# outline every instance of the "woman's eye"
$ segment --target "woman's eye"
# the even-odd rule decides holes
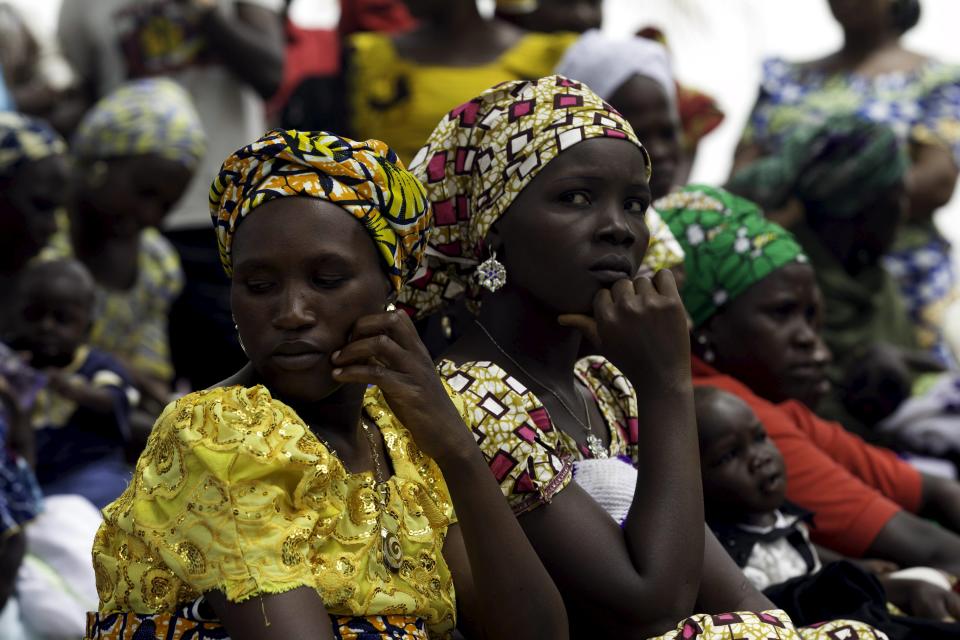
[[[262,293],[270,290],[273,283],[268,281],[249,281],[245,284],[248,290],[254,293]]]
[[[778,318],[787,318],[791,316],[794,312],[796,308],[794,304],[784,304],[777,306],[770,309],[770,314]]]
[[[343,284],[346,278],[340,277],[318,277],[320,276],[314,278],[315,285],[321,288],[330,289],[336,288]]]
[[[644,215],[648,207],[646,201],[633,199],[626,202],[625,205],[625,209],[630,213]]]
[[[580,191],[570,192],[562,194],[560,198],[562,202],[580,206],[586,206],[590,204],[590,197],[586,192]]]

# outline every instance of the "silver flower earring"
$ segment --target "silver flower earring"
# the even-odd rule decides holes
[[[491,250],[489,258],[478,265],[474,274],[475,279],[479,285],[491,292],[495,292],[501,288],[506,284],[506,270],[503,264],[496,260],[496,251]]]
[[[385,307],[385,311],[388,312],[393,312],[397,310],[397,309],[396,305],[392,302],[388,302]]]

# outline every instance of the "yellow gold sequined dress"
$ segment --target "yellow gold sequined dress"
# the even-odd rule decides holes
[[[350,474],[289,407],[272,397],[267,388],[233,386],[189,394],[167,407],[157,422],[127,490],[104,510],[105,520],[95,540],[93,554],[101,605],[88,621],[88,638],[133,638],[124,631],[135,614],[156,614],[157,633],[166,625],[200,630],[196,637],[221,637],[187,615],[191,604],[207,591],[220,590],[233,602],[307,586],[316,589],[337,626],[344,617],[366,617],[381,626],[391,624],[410,629],[409,638],[447,637],[455,625],[454,587],[442,551],[448,527],[457,521],[439,467],[419,450],[408,431],[395,418],[377,388],[367,390],[363,410],[381,429],[393,468],[387,509],[396,519],[402,551],[401,567],[394,573],[376,556],[381,540],[372,472]]]

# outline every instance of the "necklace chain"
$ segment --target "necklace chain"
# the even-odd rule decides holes
[[[403,559],[403,550],[397,534],[397,526],[393,515],[389,513],[390,489],[387,478],[381,465],[380,457],[374,438],[372,429],[361,416],[360,425],[366,437],[374,465],[374,493],[378,508],[377,513],[377,527],[380,533],[380,547],[376,554],[388,569],[395,572],[399,570]],[[336,456],[336,451],[324,440],[318,436],[321,442]],[[385,515],[388,524],[384,523]]]
[[[587,400],[582,393],[578,393],[582,401],[587,422],[582,421],[562,398],[559,394],[528,371],[501,346],[487,329],[479,320],[473,320],[497,350],[531,380],[552,395],[566,412],[578,423],[583,430],[586,437],[587,446],[594,458],[607,458],[609,454],[599,437],[594,434]]]
[[[361,426],[364,432],[370,448],[370,450],[374,465],[375,480],[377,483],[381,483],[385,482],[384,473],[381,467],[379,452],[377,450],[372,431],[369,425],[361,417]]]

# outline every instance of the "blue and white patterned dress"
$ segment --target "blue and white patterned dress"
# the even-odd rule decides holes
[[[872,77],[847,72],[829,73],[805,65],[774,58],[764,61],[759,95],[743,135],[743,142],[756,145],[766,154],[777,150],[785,137],[799,124],[819,123],[835,113],[853,113],[890,126],[904,145],[934,145],[950,150],[956,164],[960,168],[960,66],[929,59],[913,71],[885,73]],[[956,278],[950,258],[950,245],[932,224],[904,226],[894,250],[885,258],[885,266],[898,282],[912,320],[918,326],[918,342],[951,364],[954,360],[944,343],[941,328],[946,307],[957,298]]]

